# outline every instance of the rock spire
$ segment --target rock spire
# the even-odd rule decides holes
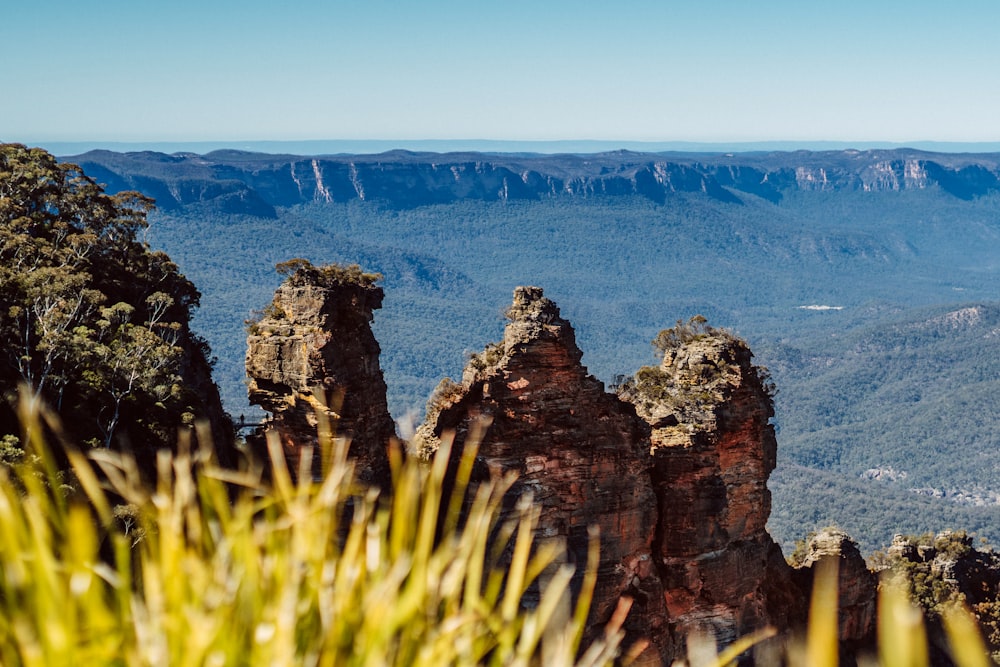
[[[775,464],[776,442],[769,420],[773,413],[766,376],[751,364],[750,350],[739,339],[696,322],[660,335],[664,361],[658,368],[643,369],[620,388],[620,396],[606,392],[602,384],[587,373],[572,328],[539,287],[516,288],[503,339],[469,361],[460,384],[444,380],[429,404],[427,421],[418,429],[415,447],[426,455],[446,433],[454,433],[458,451],[480,416],[488,416],[493,423],[481,437],[479,456],[484,470],[520,474],[514,493],[529,491],[542,508],[540,535],[565,539],[569,560],[585,562],[587,525],[601,528],[601,555],[597,588],[589,622],[591,635],[600,630],[623,595],[634,600],[626,625],[626,644],[649,640],[639,663],[668,664],[685,654],[684,637],[693,630],[713,633],[722,643],[798,612],[791,570],[765,529],[771,502],[765,481]]]
[[[613,613],[620,597],[627,595],[636,600],[627,627],[634,638],[660,636],[665,612],[659,580],[652,563],[650,550],[656,519],[655,497],[648,476],[648,429],[635,415],[634,409],[605,391],[602,383],[587,373],[572,327],[560,315],[558,307],[536,287],[516,288],[503,339],[469,361],[461,385],[444,381],[430,402],[428,420],[418,431],[418,445],[425,454],[434,449],[438,437],[455,432],[455,449],[459,452],[480,416],[493,420],[479,443],[479,460],[489,472],[518,472],[518,480],[511,494],[529,493],[541,509],[538,532],[546,539],[556,538],[565,541],[568,560],[579,564],[576,577],[580,580],[587,555],[589,525],[599,526],[601,546],[598,580],[591,611],[591,633],[600,631]]]
[[[386,446],[396,431],[386,403],[386,388],[379,362],[380,348],[371,331],[372,312],[382,306],[383,290],[374,283],[380,276],[362,273],[359,268],[334,265],[315,267],[302,259],[278,267],[289,273],[260,320],[249,325],[246,362],[250,402],[271,413],[262,430],[273,430],[279,434],[291,467],[295,471],[302,448],[318,444],[318,414],[328,416],[335,436],[350,439],[349,455],[355,458],[360,480],[385,487],[389,481]],[[314,474],[318,472],[318,458],[314,460]]]

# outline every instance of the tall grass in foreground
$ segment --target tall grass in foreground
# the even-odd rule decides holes
[[[597,540],[593,539],[585,584],[574,611],[570,609],[570,567],[559,564],[563,554],[559,543],[532,541],[537,512],[524,502],[511,522],[500,523],[501,498],[513,480],[503,478],[477,488],[463,501],[474,450],[464,456],[454,497],[441,498],[448,444],[430,467],[392,454],[394,492],[390,502],[381,502],[376,493],[356,486],[345,446],[322,427],[323,479],[311,482],[307,455],[294,483],[277,442],[270,442],[271,482],[264,484],[259,470],[229,471],[214,465],[207,432],[181,439],[178,454],[160,453],[155,491],[147,489],[133,460],[108,450],[67,451],[75,482],[67,487],[42,436],[44,424],[57,429],[54,419],[39,405],[21,401],[26,462],[11,471],[0,467],[0,659],[3,665],[235,665],[596,665],[611,662],[621,635],[613,628],[580,655],[578,651],[595,575]],[[521,595],[532,586],[542,588],[539,605],[524,610]]]
[[[103,449],[84,454],[67,447],[72,482],[67,482],[42,436],[43,424],[59,432],[54,418],[35,402],[21,402],[26,462],[11,469],[0,465],[0,663],[6,666],[59,666],[428,665],[606,665],[615,659],[625,607],[604,635],[581,652],[580,644],[594,582],[598,540],[592,539],[584,584],[574,609],[570,609],[570,567],[561,564],[562,545],[539,540],[532,534],[538,515],[529,502],[521,503],[512,521],[501,522],[501,502],[513,479],[497,479],[466,494],[475,448],[465,451],[453,495],[443,497],[449,441],[429,467],[392,451],[393,498],[386,502],[355,484],[345,444],[331,437],[329,425],[320,423],[324,475],[312,482],[307,454],[294,482],[277,442],[270,442],[271,481],[264,484],[260,470],[230,471],[214,465],[207,432],[181,439],[178,455],[160,454],[155,491],[142,483],[134,460]],[[719,654],[712,636],[689,636],[687,664],[693,667],[728,664],[750,651],[759,663],[834,667],[838,664],[836,562],[820,562],[806,637],[801,641],[767,642],[776,632],[770,628],[743,638]],[[885,581],[880,589],[877,654],[859,657],[859,665],[926,667],[930,662],[922,614],[906,594],[905,585]],[[952,660],[960,667],[986,667],[990,662],[973,615],[957,605],[941,614]],[[531,587],[541,588],[540,602],[529,610],[520,600]]]

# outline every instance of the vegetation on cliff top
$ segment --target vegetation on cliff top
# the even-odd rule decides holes
[[[327,288],[339,285],[356,285],[367,288],[372,286],[383,277],[380,273],[365,273],[358,264],[343,265],[336,263],[331,263],[318,266],[314,266],[308,259],[300,258],[295,258],[277,264],[275,268],[278,274],[286,276],[289,283],[295,286],[313,285]]]
[[[751,357],[747,343],[727,330],[710,327],[705,316],[695,315],[686,322],[678,320],[675,326],[660,331],[651,343],[662,363],[656,366],[643,366],[631,377],[620,377],[615,389],[619,395],[647,413],[668,411],[684,422],[697,423],[711,407],[724,399],[729,385],[740,380],[740,356]],[[768,396],[773,396],[775,390],[766,367],[752,367]],[[693,353],[674,368],[675,362],[686,348]],[[704,344],[699,352],[693,349],[700,342]]]

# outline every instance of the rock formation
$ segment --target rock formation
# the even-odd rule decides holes
[[[662,332],[653,343],[664,355],[660,367],[645,367],[618,389],[622,398],[635,404],[637,412],[650,426],[651,479],[657,496],[659,525],[653,550],[661,573],[671,625],[678,635],[709,628],[720,642],[726,643],[770,623],[786,628],[802,607],[791,583],[791,572],[765,528],[771,501],[766,482],[776,463],[776,439],[769,419],[774,415],[767,375],[751,363],[751,351],[741,339],[706,326],[703,317]]]
[[[750,352],[741,340],[707,328],[675,330],[661,367],[643,370],[620,390],[623,399],[610,393],[584,369],[572,329],[538,287],[521,287],[516,290],[503,340],[470,360],[460,385],[444,381],[429,405],[428,420],[418,430],[416,446],[426,452],[447,432],[454,432],[458,450],[478,417],[487,414],[493,423],[482,437],[478,456],[490,471],[518,471],[519,491],[530,490],[542,509],[540,533],[565,538],[571,560],[584,562],[587,524],[601,526],[601,559],[597,589],[589,623],[593,634],[606,622],[621,595],[636,600],[626,626],[626,644],[643,638],[652,642],[641,658],[650,664],[669,664],[684,653],[684,637],[692,630],[712,632],[722,644],[773,622],[784,626],[805,608],[780,550],[764,530],[771,504],[766,479],[774,466],[776,445],[769,419],[773,413],[765,379],[750,362]]]
[[[250,324],[246,360],[250,401],[272,414],[262,429],[278,432],[292,471],[296,470],[302,447],[318,445],[318,414],[329,417],[334,435],[350,439],[349,455],[355,459],[360,480],[384,486],[388,483],[387,445],[395,430],[386,405],[386,387],[379,364],[380,348],[371,331],[372,311],[381,307],[384,291],[373,283],[380,276],[362,273],[357,266],[344,268],[334,265],[317,268],[301,259],[281,266],[292,274],[277,290],[273,300],[259,321]],[[319,458],[314,459],[313,471],[318,473]]]
[[[566,543],[569,560],[583,565],[586,561],[589,525],[598,525],[602,535],[597,587],[591,610],[590,635],[600,631],[609,619],[622,595],[635,599],[626,627],[633,640],[641,637],[667,641],[662,590],[650,550],[656,526],[656,503],[648,472],[648,429],[637,419],[633,408],[604,391],[603,383],[590,376],[580,362],[582,354],[576,344],[573,329],[539,287],[521,287],[516,290],[503,340],[469,361],[460,386],[444,382],[431,403],[427,422],[421,426],[416,439],[425,454],[434,448],[439,437],[454,431],[456,451],[460,451],[479,416],[493,419],[479,446],[479,458],[491,472],[517,471],[519,479],[511,494],[530,493],[541,509],[538,533],[546,538],[562,538]]]
[[[892,545],[886,552],[883,566],[896,576],[903,576],[909,581],[911,595],[923,608],[928,625],[932,664],[951,664],[943,659],[949,652],[940,621],[940,611],[956,600],[967,606],[977,616],[983,637],[995,663],[1000,655],[1000,555],[992,550],[979,551],[973,547],[973,538],[963,531],[943,531],[938,533],[907,537],[896,535]]]
[[[856,544],[845,532],[835,528],[826,528],[810,536],[807,542],[803,559],[796,571],[800,579],[800,586],[805,593],[811,590],[816,564],[826,559],[838,559],[838,629],[840,639],[846,650],[852,653],[865,646],[871,649],[874,636],[877,601],[877,579],[869,569]]]

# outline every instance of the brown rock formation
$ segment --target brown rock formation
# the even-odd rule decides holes
[[[374,284],[379,275],[363,274],[358,267],[314,267],[302,259],[283,266],[291,275],[277,290],[272,304],[265,310],[262,319],[250,325],[246,360],[250,403],[259,405],[272,414],[263,430],[276,430],[284,445],[291,469],[296,470],[301,448],[318,444],[317,413],[329,416],[335,435],[350,438],[349,455],[355,458],[360,480],[384,486],[388,483],[387,445],[395,430],[387,408],[386,387],[379,364],[380,349],[371,331],[372,311],[382,306],[383,290]],[[318,463],[314,458],[314,475]]]
[[[711,630],[722,644],[769,624],[786,627],[805,607],[791,580],[791,572],[765,528],[772,502],[765,482],[775,465],[776,441],[769,419],[774,413],[766,374],[751,364],[751,351],[741,339],[706,326],[702,317],[662,332],[654,343],[665,355],[660,367],[645,367],[619,389],[622,398],[635,403],[638,414],[651,425],[652,483],[657,495],[659,524],[653,551],[661,573],[671,625],[679,636],[694,630]]]
[[[602,383],[586,373],[572,328],[540,288],[518,287],[515,294],[503,340],[469,362],[460,386],[444,381],[431,402],[427,422],[420,427],[416,440],[423,452],[435,449],[436,440],[449,430],[456,433],[455,449],[459,451],[477,417],[484,414],[493,420],[480,445],[479,458],[491,471],[520,473],[514,494],[530,492],[541,509],[539,535],[565,539],[570,561],[586,563],[588,526],[596,524],[601,529],[601,556],[590,622],[591,634],[600,631],[624,594],[636,600],[626,626],[631,640],[646,636],[661,645],[645,655],[653,664],[672,651],[665,628],[665,612],[661,587],[650,553],[656,522],[656,503],[648,472],[648,432],[631,407],[605,391]]]
[[[939,657],[949,655],[948,645],[940,621],[941,609],[956,601],[960,601],[976,615],[988,649],[995,659],[1000,653],[1000,554],[992,550],[979,551],[973,547],[973,539],[965,531],[946,531],[935,534],[908,537],[897,535],[885,555],[883,566],[889,570],[888,574],[902,577],[908,580],[912,596],[923,608],[928,627],[932,664],[952,664]]]
[[[480,445],[480,459],[491,471],[518,471],[520,489],[531,490],[542,507],[541,534],[566,537],[571,559],[583,562],[586,525],[597,524],[602,528],[600,573],[590,623],[596,632],[624,594],[637,600],[627,621],[627,643],[646,637],[652,643],[642,658],[651,664],[669,664],[684,653],[684,637],[692,630],[712,632],[722,644],[773,622],[783,626],[804,612],[805,604],[779,549],[764,529],[771,506],[766,481],[775,464],[776,442],[768,421],[773,413],[766,377],[751,365],[749,348],[735,337],[695,324],[662,334],[665,358],[661,367],[644,369],[620,389],[623,399],[610,393],[581,366],[573,330],[539,288],[518,287],[503,340],[469,361],[461,385],[445,381],[438,389],[416,439],[417,449],[432,450],[441,435],[454,430],[459,450],[479,414],[493,420]]]

